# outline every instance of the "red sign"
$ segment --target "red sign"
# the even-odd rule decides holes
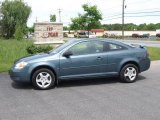
[[[42,36],[42,38],[57,37],[58,37],[58,32],[44,32]]]
[[[49,32],[44,32],[42,36],[42,38],[57,37],[58,37],[58,32],[53,31],[53,27],[47,27],[47,31]]]

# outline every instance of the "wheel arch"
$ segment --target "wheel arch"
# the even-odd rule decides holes
[[[120,74],[120,72],[124,66],[128,64],[132,64],[136,66],[138,69],[138,73],[140,73],[140,67],[138,63],[139,62],[133,61],[127,61],[123,63],[120,68],[119,72]]]
[[[55,70],[55,69],[48,65],[39,65],[41,66],[37,66],[33,69],[32,70],[30,74],[30,79],[31,81],[34,73],[34,72],[38,70],[43,68],[51,70],[55,76],[56,84],[57,86],[58,84],[58,79],[57,74]]]

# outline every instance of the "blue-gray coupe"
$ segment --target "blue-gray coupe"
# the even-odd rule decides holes
[[[54,87],[61,80],[74,79],[89,78],[106,77],[111,76],[109,77],[115,76],[119,77],[122,81],[130,83],[135,82],[138,76],[138,74],[149,69],[150,65],[150,61],[149,56],[145,47],[141,46],[135,46],[126,44],[115,40],[101,39],[93,38],[95,39],[85,39],[71,40],[62,45],[47,53],[42,53],[22,58],[16,61],[10,71],[10,75],[11,79],[17,82],[27,82],[32,83],[35,88],[42,89],[49,89]]]

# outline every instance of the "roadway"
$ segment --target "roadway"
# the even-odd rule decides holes
[[[30,85],[23,85],[17,84],[11,81],[7,73],[1,73],[0,76],[0,120],[159,120],[160,110],[160,75],[159,71],[160,65],[160,60],[152,62],[150,70],[140,74],[137,82],[128,84],[129,83],[121,83],[118,78],[95,79],[93,80],[82,80],[61,82],[58,88],[53,89],[44,91],[32,89],[34,88]]]
[[[150,47],[159,47],[160,49],[160,41],[156,41],[146,40],[121,40],[119,41],[125,42],[131,44],[138,44]]]

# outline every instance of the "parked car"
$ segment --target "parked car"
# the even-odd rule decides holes
[[[142,38],[149,38],[150,36],[150,34],[148,33],[144,34],[143,34],[138,37]]]
[[[136,33],[135,33],[131,35],[133,36],[131,37],[138,38],[140,35]]]
[[[79,32],[77,35],[78,38],[96,38],[96,35],[94,33],[86,31],[82,32]]]
[[[110,33],[104,33],[103,37],[104,35],[104,38],[117,38],[118,36],[118,35],[114,33],[108,34]]]
[[[160,37],[160,33],[158,33],[157,32],[156,37]]]
[[[113,76],[118,76],[122,81],[130,83],[136,81],[138,74],[149,69],[150,65],[150,60],[146,48],[141,46],[137,47],[133,46],[113,40],[99,39],[80,39],[78,40],[72,40],[47,53],[42,53],[27,57],[22,58],[16,61],[9,73],[12,80],[25,83],[25,82],[32,83],[35,88],[42,89],[47,89],[51,88],[56,85],[59,81],[63,80],[72,79],[77,79],[84,78],[82,79]]]
[[[137,38],[149,38],[150,36],[150,34],[149,33],[143,34],[134,33],[133,35],[132,33],[132,37]]]

